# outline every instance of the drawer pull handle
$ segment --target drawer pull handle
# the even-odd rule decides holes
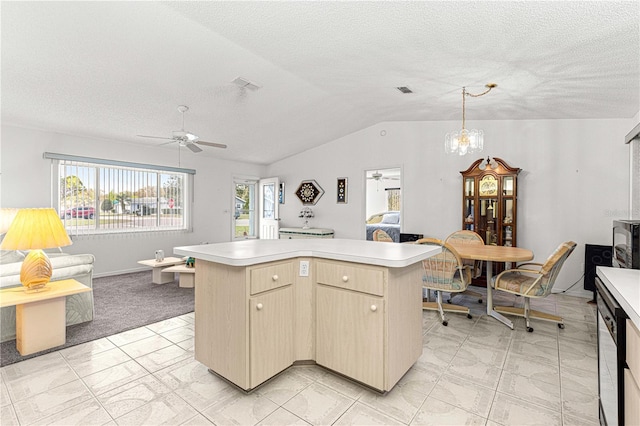
[[[263,306],[263,304],[262,303],[258,303],[256,306],[257,311],[258,310],[262,310]]]
[[[279,277],[278,276],[276,273],[275,275],[273,275],[272,279],[273,281],[277,281]]]
[[[342,277],[342,281],[344,282],[348,282],[349,278],[347,275],[345,275]]]
[[[377,306],[375,305],[371,305],[370,310],[371,308],[372,313],[373,312],[377,311]]]

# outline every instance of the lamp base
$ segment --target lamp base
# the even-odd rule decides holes
[[[24,289],[24,293],[27,294],[38,293],[45,292],[51,290],[51,286],[49,286],[46,284],[42,284],[36,286],[36,285],[29,287],[25,287]]]
[[[29,252],[29,253],[25,258],[22,265],[20,275],[20,280],[23,286],[27,288],[27,290],[35,290],[44,288],[50,280],[52,273],[52,265],[47,255],[41,249],[37,249]]]

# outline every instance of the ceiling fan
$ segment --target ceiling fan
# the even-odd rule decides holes
[[[369,177],[366,178],[368,179],[372,179],[376,181],[385,180],[399,180],[399,177],[388,176],[384,176],[383,174],[378,171],[376,171]]]
[[[183,146],[195,153],[203,151],[198,145],[209,146],[219,148],[227,148],[227,145],[223,144],[203,141],[199,140],[198,136],[184,130],[184,113],[188,111],[190,107],[183,105],[179,105],[177,109],[182,115],[182,128],[178,131],[173,131],[171,137],[163,137],[143,135],[136,135],[139,137],[159,139],[170,140],[164,144],[167,144],[177,142],[179,146]]]

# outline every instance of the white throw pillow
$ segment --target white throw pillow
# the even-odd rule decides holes
[[[399,214],[395,213],[393,214],[384,214],[381,223],[386,224],[398,224],[399,222]]]

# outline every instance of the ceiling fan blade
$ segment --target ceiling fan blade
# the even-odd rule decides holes
[[[208,146],[220,148],[227,148],[227,145],[223,144],[210,142],[202,141],[199,140],[194,142],[195,144]]]
[[[188,143],[184,145],[193,152],[195,153],[203,151],[202,149],[197,146],[193,143]]]
[[[138,137],[151,138],[156,139],[173,140],[173,138],[167,137],[147,136],[149,135],[137,135]]]

